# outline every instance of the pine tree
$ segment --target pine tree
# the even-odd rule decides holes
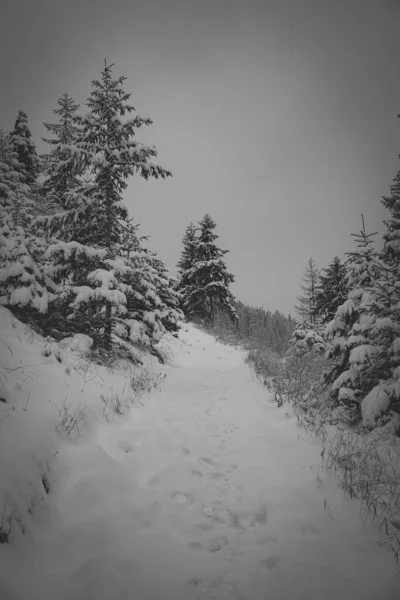
[[[396,175],[390,188],[390,196],[386,196],[382,197],[381,202],[386,209],[390,212],[390,219],[385,221],[385,232],[383,237],[384,241],[384,251],[385,255],[384,259],[387,264],[394,264],[398,269],[400,265],[400,169]],[[400,279],[400,271],[398,271],[398,275]]]
[[[23,177],[19,165],[18,158],[9,134],[3,130],[0,130],[0,197],[3,214],[3,218],[6,218],[7,214],[11,217],[17,225],[25,225],[27,217],[24,208],[27,204],[32,205],[28,198],[30,191],[29,187],[23,183]]]
[[[347,299],[337,310],[335,317],[327,326],[325,332],[325,338],[331,341],[326,357],[333,360],[333,367],[325,374],[325,381],[331,384],[331,397],[355,409],[358,416],[361,398],[369,391],[363,384],[362,371],[369,368],[377,352],[376,346],[371,342],[370,335],[372,321],[371,314],[371,308],[372,294],[374,283],[379,276],[378,256],[376,250],[372,246],[375,233],[367,234],[365,230],[364,220],[362,216],[363,227],[359,234],[352,234],[358,246],[354,251],[347,253],[349,257],[346,263],[347,274],[346,278],[349,291]]]
[[[172,333],[178,333],[181,321],[184,319],[184,315],[180,308],[181,297],[179,292],[175,290],[176,280],[171,277],[165,264],[155,252],[149,251],[147,257],[148,263],[155,273],[155,280],[157,293],[161,301],[160,311],[162,324],[165,330]]]
[[[229,284],[234,282],[234,276],[228,272],[222,257],[229,251],[218,248],[215,243],[219,236],[214,233],[216,224],[208,213],[199,224],[199,237],[195,247],[195,257],[193,266],[184,272],[182,289],[184,313],[188,316],[198,316],[213,324],[217,310],[227,311],[233,321],[237,321],[237,315],[234,305],[234,298],[229,288]]]
[[[185,271],[189,270],[193,266],[195,259],[196,255],[197,241],[197,236],[196,236],[198,229],[192,221],[186,228],[182,241],[183,247],[181,254],[181,257],[177,264],[178,274],[179,279],[184,275]]]
[[[316,327],[318,323],[317,310],[317,295],[319,276],[319,271],[316,267],[314,260],[310,257],[303,278],[303,283],[299,285],[304,293],[300,296],[296,298],[300,303],[294,307],[301,318],[307,323],[309,327]]]
[[[178,276],[177,290],[180,294],[181,307],[186,316],[189,317],[193,316],[191,309],[186,303],[186,300],[194,289],[194,280],[191,271],[195,264],[197,253],[198,240],[197,235],[198,228],[191,222],[186,228],[182,241],[183,247],[180,259],[177,264]]]
[[[35,145],[32,139],[32,135],[28,125],[28,119],[26,114],[23,110],[19,110],[13,130],[11,133],[11,139],[17,153],[18,161],[22,172],[23,182],[30,186],[34,185],[40,173],[41,167],[40,160],[37,154]]]
[[[323,337],[314,329],[309,327],[306,321],[299,321],[296,325],[289,343],[289,347],[285,355],[301,358],[312,353],[317,355],[322,354],[325,350],[325,343]]]
[[[19,166],[17,155],[10,136],[1,130],[0,135],[0,304],[9,307],[19,306],[26,310],[30,308],[42,313],[46,313],[51,295],[48,288],[56,289],[53,282],[46,276],[43,267],[43,257],[44,249],[42,241],[31,232],[33,202],[29,199],[30,189],[24,182],[24,177]]]
[[[384,221],[385,231],[383,236],[384,246],[377,264],[378,272],[373,282],[369,307],[369,339],[375,350],[371,362],[360,372],[361,388],[368,394],[363,399],[361,407],[363,414],[364,423],[372,427],[387,422],[395,413],[400,414],[400,231],[400,171],[399,169],[390,188],[390,196],[383,197],[381,201],[383,205],[390,213],[390,218]]]
[[[324,269],[325,273],[320,275],[316,295],[316,310],[317,318],[323,323],[327,323],[333,319],[339,306],[344,303],[347,298],[346,269],[345,265],[341,262],[339,258],[335,257],[330,264],[327,269]]]
[[[59,117],[59,122],[54,124],[44,123],[46,130],[50,132],[53,136],[52,138],[42,138],[43,141],[50,145],[50,153],[42,156],[46,178],[44,185],[45,194],[52,196],[60,206],[65,207],[65,193],[77,187],[79,183],[77,170],[72,161],[68,160],[72,157],[71,150],[75,143],[79,133],[77,111],[79,107],[68,94],[64,93],[58,100],[59,108],[53,110],[53,113]]]
[[[128,337],[132,338],[136,335],[133,330],[138,324],[135,317],[130,314],[130,307],[140,273],[132,271],[131,252],[128,261],[124,249],[128,220],[128,212],[122,201],[122,193],[126,189],[128,177],[138,174],[146,179],[150,177],[164,178],[172,174],[149,160],[158,154],[154,147],[146,146],[135,140],[136,129],[144,125],[150,125],[153,121],[136,116],[127,118],[135,109],[128,102],[130,95],[123,90],[124,77],[112,79],[112,65],[105,65],[100,81],[92,81],[92,91],[87,103],[90,112],[76,120],[79,130],[74,146],[69,146],[70,154],[66,161],[74,173],[90,174],[89,182],[81,180],[79,185],[64,192],[65,211],[47,218],[52,233],[64,235],[64,240],[53,244],[47,253],[55,262],[52,274],[63,281],[65,288],[61,298],[68,307],[71,319],[79,315],[79,319],[91,323],[101,323],[97,343],[109,350],[113,339],[113,327],[123,319],[130,330]],[[143,316],[154,337],[158,335],[159,326],[149,314]]]

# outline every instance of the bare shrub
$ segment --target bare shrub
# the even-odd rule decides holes
[[[74,407],[65,399],[61,407],[60,407],[53,403],[59,411],[59,421],[56,425],[56,429],[64,432],[69,436],[78,436],[80,433],[80,428],[85,424],[86,410],[80,403],[78,406]]]
[[[149,393],[154,389],[160,389],[161,384],[163,383],[166,377],[166,374],[156,373],[148,368],[144,367],[139,369],[131,376],[130,381],[130,387],[135,394],[140,395],[146,392]]]
[[[155,389],[159,389],[166,376],[165,374],[156,373],[146,367],[138,369],[134,372],[121,390],[117,391],[110,390],[108,394],[99,396],[103,403],[103,414],[108,422],[111,416],[122,416],[134,406],[143,405],[139,398],[145,393],[149,393]]]
[[[108,423],[110,416],[121,416],[125,414],[125,410],[129,408],[129,404],[122,404],[119,393],[111,391],[107,396],[101,395],[100,397],[104,405],[103,408],[103,414]]]

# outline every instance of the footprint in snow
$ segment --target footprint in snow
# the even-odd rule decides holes
[[[121,441],[119,444],[119,448],[125,453],[127,454],[133,452],[134,450],[134,446],[128,442],[124,441]]]
[[[318,535],[320,533],[319,529],[315,526],[311,524],[305,524],[307,525],[303,525],[300,530],[303,535],[310,534]]]
[[[192,467],[191,472],[192,476],[197,477],[204,477],[204,474],[200,471],[196,469],[193,469]]]
[[[267,523],[268,518],[268,514],[267,507],[265,503],[263,503],[260,507],[259,509],[252,518],[251,521],[251,526],[254,527],[258,524],[263,525]]]
[[[191,541],[193,542],[189,542],[188,545],[189,549],[193,550],[194,551],[199,551],[203,550],[203,544],[199,542],[195,541]]]
[[[217,468],[219,465],[212,459],[208,457],[201,457],[201,460],[207,464],[209,466],[213,468]]]
[[[188,504],[192,504],[194,501],[193,495],[181,492],[173,492],[172,497],[175,502],[181,505]]]
[[[279,557],[275,556],[269,556],[258,563],[261,568],[269,572],[274,571],[280,559]]]
[[[226,547],[229,543],[227,538],[225,536],[222,536],[211,539],[208,546],[208,551],[212,553],[215,553]]]

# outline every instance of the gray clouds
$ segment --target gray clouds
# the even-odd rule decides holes
[[[115,74],[128,76],[126,84],[138,113],[152,118],[155,124],[137,137],[158,147],[160,164],[172,170],[175,178],[167,181],[132,181],[125,199],[131,213],[141,224],[141,233],[151,235],[150,245],[164,257],[172,271],[179,256],[181,236],[187,223],[209,211],[217,222],[221,245],[231,250],[226,262],[237,278],[232,290],[242,301],[291,313],[308,256],[312,255],[320,268],[352,247],[351,231],[359,230],[361,211],[370,230],[381,230],[384,213],[379,200],[387,191],[398,168],[400,125],[395,117],[400,110],[400,82],[398,76],[400,10],[397,2],[360,0],[272,0],[256,1],[114,1],[38,0],[34,2],[14,0],[3,5],[1,20],[1,50],[0,75],[2,84],[0,126],[10,128],[20,107],[26,111],[36,141],[44,134],[42,121],[51,121],[57,98],[66,91],[82,105],[90,90],[90,81],[99,76],[104,58],[115,63]]]

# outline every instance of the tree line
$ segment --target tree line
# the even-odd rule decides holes
[[[112,348],[129,354],[132,344],[152,346],[166,331],[176,332],[183,317],[175,281],[158,255],[147,248],[123,201],[123,195],[130,177],[138,175],[145,179],[170,177],[172,173],[152,161],[157,155],[157,150],[136,140],[136,130],[151,125],[152,120],[141,118],[129,102],[130,96],[124,89],[125,77],[113,78],[112,65],[105,64],[100,79],[92,81],[85,114],[78,114],[78,106],[68,94],[62,95],[54,112],[57,122],[44,124],[50,136],[42,139],[49,145],[49,152],[39,157],[23,110],[19,110],[13,131],[0,133],[0,302],[14,311],[22,319],[28,320],[44,334],[58,339],[76,333],[90,334],[96,347],[109,352]]]
[[[216,224],[210,215],[206,214],[198,224],[191,222],[186,229],[182,240],[183,246],[181,257],[177,265],[178,271],[178,283],[177,288],[182,297],[182,309],[189,320],[201,322],[224,341],[235,343],[251,348],[270,348],[280,352],[287,345],[295,325],[294,320],[276,311],[272,313],[261,307],[251,307],[236,299],[230,289],[230,284],[235,281],[234,275],[228,272],[224,259],[228,251],[217,247]]]
[[[262,340],[278,345],[288,338],[293,327],[280,315],[248,307],[236,300],[230,290],[234,277],[226,268],[224,257],[227,252],[217,246],[216,224],[208,213],[197,225],[191,223],[184,234],[182,255],[178,264],[178,278],[172,278],[162,258],[146,246],[147,238],[139,234],[138,226],[129,215],[123,199],[129,177],[139,176],[145,179],[170,177],[172,173],[154,162],[157,152],[154,146],[145,145],[136,139],[137,130],[153,123],[137,114],[124,87],[126,77],[113,77],[113,66],[105,63],[100,78],[93,80],[83,115],[78,112],[79,106],[66,92],[58,99],[53,122],[43,123],[47,135],[42,138],[49,150],[39,156],[29,127],[27,114],[19,109],[12,131],[0,130],[0,304],[9,308],[22,320],[30,323],[37,331],[56,340],[77,333],[89,334],[94,340],[94,349],[133,357],[132,346],[146,346],[156,353],[154,345],[166,331],[176,335],[183,319],[203,320],[217,331],[231,331],[242,340]]]
[[[340,407],[352,415],[351,421],[356,425],[362,421],[372,427],[394,421],[400,433],[400,173],[399,169],[390,188],[390,194],[380,200],[389,214],[384,223],[382,250],[378,251],[374,243],[377,233],[367,233],[363,214],[361,232],[352,234],[355,248],[345,254],[345,261],[335,257],[326,269],[320,271],[311,257],[308,262],[301,286],[302,291],[296,307],[299,317],[291,341],[291,353],[302,357],[309,352],[325,353],[326,363],[321,382],[329,392],[329,399],[332,407]]]

